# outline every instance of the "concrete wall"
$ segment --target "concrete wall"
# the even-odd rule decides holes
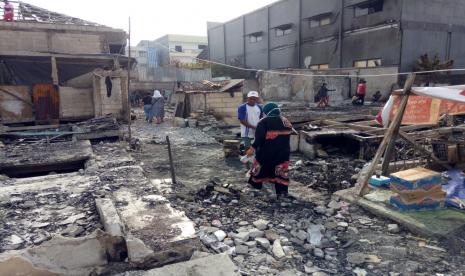
[[[270,53],[269,51],[270,59],[270,68],[294,68],[298,67],[298,49],[299,31],[300,21],[299,0],[285,0],[277,3],[269,7],[269,26],[270,32],[269,37]],[[292,33],[287,35],[281,36],[280,37],[276,36],[276,27],[291,23]]]
[[[395,27],[391,27],[386,29],[378,30],[350,35],[346,35],[344,39],[343,54],[343,68],[354,67],[354,61],[370,59],[382,59],[382,66],[398,66],[399,64],[401,43],[401,34],[399,29]]]
[[[425,1],[413,0],[403,1],[403,9],[402,24],[404,31],[402,45],[402,60],[401,71],[411,71],[420,55],[427,53],[432,57],[438,53],[441,60],[453,59],[455,62],[454,68],[462,68],[465,64],[465,48],[462,46],[465,41],[465,19],[463,15],[465,12],[465,2],[458,0],[450,0],[446,1],[434,0]]]
[[[236,66],[245,66],[244,53],[244,41],[245,37],[243,34],[244,25],[243,24],[243,17],[236,19],[225,24],[225,32],[227,35],[225,36],[226,44],[225,48],[226,54],[226,63],[235,65]]]
[[[328,83],[328,88],[337,90],[328,92],[330,99],[330,104],[337,105],[349,96],[350,87],[349,78],[321,77],[317,75],[335,73],[332,71],[316,72],[309,70],[286,70],[286,72],[301,74],[305,74],[305,76],[298,76],[282,74],[278,74],[267,72],[260,73],[259,82],[261,97],[266,101],[297,101],[314,102],[314,97],[323,82]]]
[[[210,55],[210,60],[212,61],[224,63],[225,61],[225,53],[224,32],[224,25],[220,25],[215,27],[208,30],[208,35]]]
[[[268,39],[271,34],[268,28],[268,9],[266,8],[257,11],[253,13],[245,15],[245,40],[246,66],[250,68],[268,68]],[[249,36],[250,34],[259,33],[257,32],[261,32],[263,38],[262,41],[251,43]]]
[[[111,114],[120,119],[126,119],[129,112],[127,108],[128,104],[127,77],[124,77],[128,74],[123,70],[117,71],[111,71],[97,70],[94,76],[93,95],[93,99],[95,114],[93,114],[97,117]],[[110,75],[112,80],[112,91],[110,97],[107,96],[107,91],[105,81],[105,77]]]
[[[60,119],[64,120],[69,119],[89,119],[94,117],[93,89],[94,88],[83,88],[63,87],[59,87]]]
[[[0,47],[1,51],[24,51],[47,52],[74,54],[97,54],[109,52],[109,44],[126,44],[125,32],[107,28],[93,27],[73,26],[54,24],[28,23],[22,22],[0,22]]]
[[[372,26],[382,25],[388,22],[399,22],[401,17],[401,13],[402,5],[403,0],[384,0],[383,10],[380,12],[370,14],[356,17],[354,9],[352,5],[358,2],[364,2],[362,1],[352,1],[350,0],[345,2],[346,7],[344,11],[344,29],[345,31],[349,30],[360,29]],[[411,0],[405,0],[408,2]]]
[[[239,105],[243,103],[243,97],[242,92],[236,92],[232,93],[226,92],[221,93],[206,93],[206,104],[207,110],[211,110],[216,114],[229,118],[237,118],[237,110]]]
[[[343,100],[350,99],[355,93],[358,82],[360,78],[351,76],[364,75],[377,75],[394,74],[398,73],[398,67],[378,67],[380,68],[358,69],[353,69],[323,70],[319,71],[307,70],[283,70],[282,72],[297,74],[300,76],[264,72],[260,74],[259,81],[259,87],[262,98],[266,101],[303,101],[311,103],[314,102],[314,98],[320,87],[323,82],[327,83],[329,89],[336,89],[336,91],[329,92],[330,104],[335,105],[341,104]],[[367,82],[367,100],[371,100],[372,95],[379,90],[386,99],[393,89],[397,84],[397,75],[390,75],[388,76],[381,76],[365,78]],[[322,75],[347,75],[347,77],[326,77]]]
[[[196,69],[194,70],[182,68],[168,67],[158,67],[154,68],[149,68],[146,81],[167,82],[180,81],[191,82],[205,80],[211,80],[212,76],[211,69]]]
[[[410,71],[421,54],[428,53],[432,55],[438,53],[443,59],[454,58],[457,67],[465,66],[465,48],[461,46],[465,41],[465,3],[461,0],[384,0],[383,11],[356,17],[353,4],[361,3],[365,0],[327,0],[323,1],[311,0],[282,0],[221,25],[217,25],[209,30],[211,60],[229,63],[245,59],[245,66],[258,69],[305,68],[305,59],[311,59],[311,64],[329,64],[330,68],[353,67],[354,61],[380,58],[384,67],[398,66],[403,71]],[[309,18],[327,13],[331,16],[331,25],[309,28]],[[284,24],[292,24],[293,33],[282,37],[276,37],[274,27]],[[256,43],[249,43],[248,34],[262,32],[263,40]],[[224,59],[225,49],[229,58]],[[245,53],[242,44],[245,37]],[[343,41],[339,42],[339,36],[343,37]],[[223,32],[223,27],[227,29],[226,33]],[[241,22],[245,22],[245,26],[241,26]],[[299,45],[299,30],[301,35]]]
[[[172,98],[175,103],[181,102],[185,101],[185,98],[188,97],[189,104],[190,108],[190,112],[195,112],[201,110],[205,112],[211,112],[220,117],[221,117],[224,122],[230,125],[237,125],[237,110],[240,105],[244,102],[242,92],[191,92],[192,93],[177,92]]]

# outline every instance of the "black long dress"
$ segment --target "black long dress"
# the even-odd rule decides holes
[[[262,189],[262,184],[266,182],[275,184],[277,194],[287,194],[289,182],[289,178],[288,174],[289,170],[290,148],[290,136],[292,132],[292,125],[287,119],[281,116],[267,117],[261,120],[258,124],[255,135],[255,140],[252,146],[256,150],[256,154],[250,177],[249,182],[255,189]]]

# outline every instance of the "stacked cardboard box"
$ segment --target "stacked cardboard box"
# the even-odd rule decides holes
[[[442,208],[444,205],[446,194],[442,189],[442,178],[440,173],[423,168],[417,168],[395,173],[391,175],[390,190],[398,195],[391,197],[390,204],[402,211],[409,211],[430,210]]]

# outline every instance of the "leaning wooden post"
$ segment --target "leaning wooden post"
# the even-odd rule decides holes
[[[392,158],[393,151],[394,151],[397,138],[398,137],[401,124],[402,120],[408,101],[410,95],[410,91],[413,84],[414,78],[410,84],[408,79],[405,85],[404,90],[402,96],[402,100],[406,99],[405,100],[405,107],[399,107],[404,109],[399,109],[398,113],[402,114],[401,115],[400,120],[396,125],[395,121],[392,122],[393,128],[393,132],[392,137],[388,142],[387,148],[384,154],[384,156],[382,164],[382,173],[383,175],[387,175],[389,171],[389,165]]]
[[[401,102],[399,108],[380,145],[369,167],[367,174],[362,177],[361,182],[361,186],[359,192],[359,196],[365,195],[368,187],[368,182],[371,177],[375,172],[377,166],[381,158],[385,152],[387,147],[389,143],[397,138],[397,134],[394,138],[394,133],[398,133],[403,117],[405,111],[407,106],[410,93],[412,87],[416,76],[413,72],[409,76],[405,84],[403,91]]]

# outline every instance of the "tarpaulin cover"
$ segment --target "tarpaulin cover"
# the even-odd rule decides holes
[[[450,179],[446,186],[445,184],[442,189],[447,192],[446,201],[446,205],[461,209],[465,209],[465,176],[462,171],[458,170],[451,170],[446,173]]]
[[[401,124],[413,124],[417,125],[426,124],[436,124],[440,115],[445,114],[455,115],[460,114],[465,114],[465,85],[460,85],[458,86],[434,87],[416,87],[412,88],[412,92],[415,94],[410,97],[404,117]],[[392,95],[382,110],[376,118],[376,121],[386,127],[400,105],[400,96],[396,95]]]

